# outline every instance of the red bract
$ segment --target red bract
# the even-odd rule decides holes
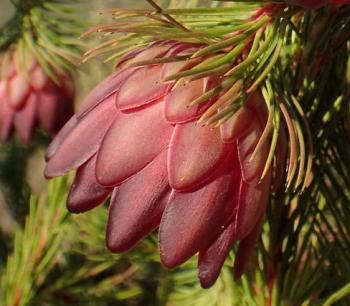
[[[0,76],[0,138],[3,142],[7,141],[15,130],[20,138],[25,143],[29,143],[33,137],[36,127],[40,126],[47,132],[52,134],[57,132],[69,118],[73,113],[73,99],[74,93],[72,81],[65,76],[57,74],[59,81],[59,85],[53,82],[47,75],[36,61],[32,60],[28,67],[19,69],[16,65],[13,59],[6,68],[2,78]]]
[[[215,282],[225,259],[236,240],[240,243],[235,271],[237,277],[241,274],[249,256],[252,252],[259,234],[269,195],[271,176],[271,171],[260,181],[269,150],[269,144],[263,145],[252,160],[251,156],[266,125],[266,113],[263,99],[259,93],[253,94],[243,108],[219,128],[198,124],[197,120],[219,97],[214,98],[199,105],[189,106],[190,102],[215,86],[216,81],[210,77],[174,85],[174,81],[166,84],[161,81],[164,77],[196,64],[197,60],[159,65],[149,65],[129,69],[131,62],[150,60],[163,55],[185,54],[187,49],[199,47],[170,43],[153,45],[126,58],[117,72],[98,85],[87,98],[86,102],[55,138],[48,150],[45,175],[49,178],[62,175],[77,168],[76,178],[68,196],[68,210],[77,213],[87,211],[97,206],[112,194],[107,227],[107,246],[113,252],[124,252],[133,247],[148,234],[159,227],[160,253],[162,263],[170,269],[181,264],[199,252],[199,277],[203,287],[209,287]]]

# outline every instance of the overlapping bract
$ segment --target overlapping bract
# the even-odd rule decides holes
[[[73,114],[73,103],[74,91],[72,82],[68,77],[58,73],[59,85],[51,80],[41,67],[36,60],[32,59],[27,63],[26,67],[19,68],[20,65],[12,58],[9,64],[6,65],[0,78],[0,139],[4,142],[10,138],[15,130],[23,143],[28,143],[32,140],[36,127],[39,126],[47,132],[52,134],[56,133]],[[3,66],[0,61],[0,67]]]
[[[107,246],[113,252],[126,252],[152,231],[159,227],[160,253],[162,263],[167,267],[176,267],[198,253],[199,278],[203,287],[210,287],[218,277],[221,268],[234,242],[239,241],[239,248],[236,258],[235,272],[236,278],[242,273],[257,240],[268,200],[271,178],[271,171],[260,181],[269,149],[269,142],[262,146],[253,159],[251,157],[266,124],[266,110],[260,93],[254,93],[243,107],[217,129],[211,125],[203,126],[196,121],[219,97],[215,97],[199,105],[189,106],[190,102],[215,86],[217,79],[210,77],[177,83],[162,83],[165,77],[196,64],[196,60],[138,67],[130,67],[133,63],[170,55],[184,54],[187,50],[200,47],[163,41],[132,53],[121,61],[117,72],[107,78],[92,91],[80,109],[61,130],[48,149],[45,175],[50,178],[62,175],[77,168],[76,177],[68,197],[68,210],[77,213],[84,212],[97,206],[112,194],[107,227]]]

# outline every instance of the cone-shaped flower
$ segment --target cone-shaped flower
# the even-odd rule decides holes
[[[203,103],[190,106],[193,101],[217,85],[215,77],[205,77],[198,80],[162,83],[166,77],[198,64],[199,59],[190,59],[182,62],[147,65],[135,68],[133,63],[165,56],[182,55],[198,46],[167,42],[154,44],[145,49],[134,52],[122,60],[117,72],[110,76],[92,91],[80,109],[63,128],[52,142],[47,152],[47,163],[45,175],[50,178],[62,175],[77,168],[76,177],[68,196],[68,208],[71,212],[80,213],[94,208],[111,195],[106,238],[108,248],[113,252],[124,252],[135,246],[138,242],[155,229],[159,228],[160,251],[161,261],[166,267],[173,268],[183,263],[198,252],[199,277],[203,287],[209,287],[215,282],[226,257],[235,242],[240,241],[235,270],[236,278],[241,274],[259,234],[269,195],[271,176],[271,170],[261,179],[269,150],[269,143],[263,144],[252,159],[252,154],[264,130],[267,118],[264,101],[258,92],[252,94],[245,105],[219,128],[198,123],[198,119],[208,112],[219,102],[223,105],[224,95],[212,97]]]
[[[68,77],[61,74],[56,74],[59,81],[57,84],[52,81],[35,59],[29,60],[25,68],[20,66],[12,56],[10,62],[5,64],[0,62],[0,66],[3,72],[0,78],[0,139],[4,142],[8,140],[15,131],[24,143],[29,143],[33,137],[36,127],[40,126],[45,131],[52,134],[57,132],[69,118],[73,113],[73,101],[74,91],[72,82]]]

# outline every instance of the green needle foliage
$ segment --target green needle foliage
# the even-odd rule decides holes
[[[23,230],[19,228],[16,233],[14,240],[14,249],[13,253],[8,259],[6,267],[2,274],[1,283],[0,300],[7,305],[28,305],[34,298],[39,288],[45,285],[48,275],[53,266],[59,259],[59,251],[65,239],[67,225],[66,222],[67,213],[64,205],[65,199],[66,179],[61,179],[51,183],[48,197],[37,200],[31,197],[30,206],[30,211]]]
[[[156,252],[156,242],[151,239],[147,240],[136,250],[130,254],[123,256],[112,255],[106,250],[103,235],[106,218],[106,210],[102,208],[92,214],[72,218],[68,213],[65,206],[67,186],[67,177],[53,182],[49,184],[48,195],[39,199],[31,198],[30,205],[30,210],[23,229],[19,228],[15,232],[13,251],[7,260],[7,265],[3,268],[0,286],[0,300],[8,306],[37,305],[123,305],[123,301],[127,300],[136,301],[138,306],[156,299],[155,293],[144,291],[144,281],[149,280],[147,285],[156,287],[157,278],[160,268],[158,256]]]

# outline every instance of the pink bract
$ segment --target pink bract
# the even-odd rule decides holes
[[[66,76],[57,73],[59,81],[57,84],[51,80],[35,60],[27,67],[26,71],[19,70],[16,65],[13,59],[8,66],[7,71],[0,80],[0,137],[3,142],[8,141],[15,131],[23,143],[28,143],[32,140],[36,128],[40,127],[48,133],[55,134],[73,114],[73,107],[74,91],[72,81]]]
[[[97,86],[88,97],[86,103],[56,137],[48,150],[45,176],[50,177],[62,175],[77,168],[77,174],[68,198],[68,209],[73,212],[83,212],[94,208],[112,194],[107,229],[107,246],[113,252],[124,252],[135,246],[140,240],[159,227],[159,240],[161,261],[167,267],[172,268],[181,264],[199,252],[199,277],[203,287],[210,287],[216,280],[224,261],[235,242],[240,243],[235,270],[236,277],[241,274],[248,258],[253,252],[267,205],[271,182],[271,169],[261,181],[262,171],[265,165],[269,146],[263,146],[252,161],[251,156],[266,125],[265,105],[261,93],[252,94],[245,107],[218,129],[210,125],[204,126],[196,122],[203,111],[220,97],[215,97],[201,105],[189,106],[190,102],[209,90],[208,84],[215,84],[209,80],[199,80],[185,83],[181,88],[173,82],[163,83],[162,78],[165,72],[177,73],[187,66],[187,62],[144,66],[130,69],[127,65],[137,57],[141,59],[179,52],[185,52],[187,48],[199,48],[199,46],[181,45],[163,41],[124,58],[118,71]]]

